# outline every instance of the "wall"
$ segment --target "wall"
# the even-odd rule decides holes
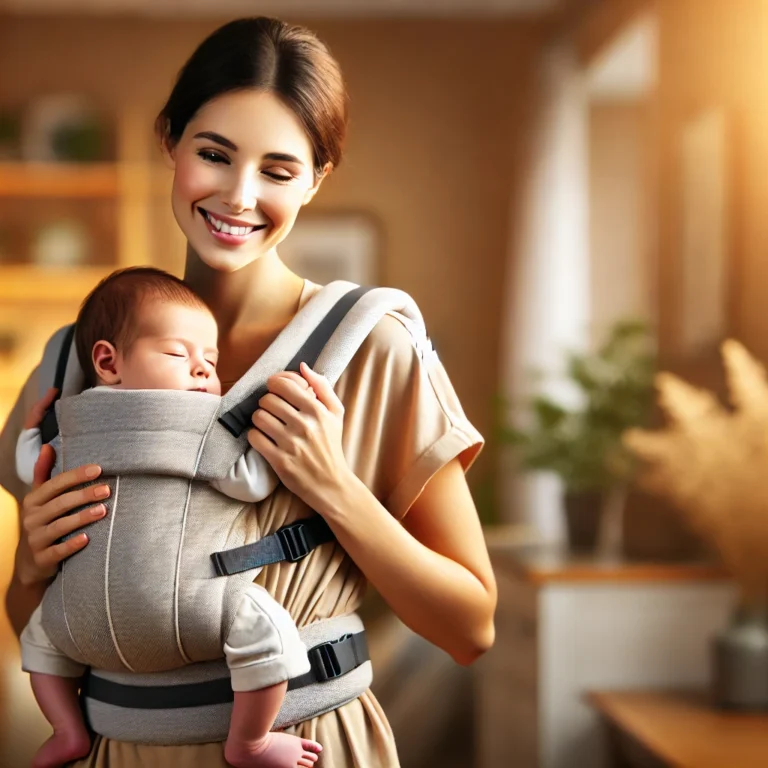
[[[659,129],[660,152],[659,175],[659,223],[660,313],[662,349],[666,357],[703,382],[715,381],[718,364],[714,357],[701,361],[679,361],[680,255],[681,238],[680,161],[680,131],[686,120],[704,108],[723,107],[729,128],[730,179],[729,304],[729,332],[744,341],[760,358],[768,359],[768,242],[768,53],[765,42],[768,29],[768,4],[762,0],[742,0],[738,3],[703,3],[693,0],[659,3],[660,24]]]
[[[518,140],[526,123],[530,60],[543,30],[532,22],[490,20],[367,20],[309,22],[329,44],[343,66],[351,96],[351,131],[345,161],[314,202],[316,209],[355,209],[369,212],[380,221],[384,238],[379,282],[407,290],[419,301],[435,343],[471,419],[484,432],[489,433],[493,395],[496,390],[503,275],[509,258],[507,246],[509,201],[515,187]],[[5,18],[0,26],[0,95],[4,101],[22,102],[38,93],[64,88],[89,92],[109,108],[131,109],[147,130],[142,143],[152,152],[151,124],[180,66],[193,48],[218,22],[91,18],[40,18]],[[489,454],[478,465],[491,467]]]

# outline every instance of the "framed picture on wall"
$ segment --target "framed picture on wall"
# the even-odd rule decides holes
[[[699,113],[684,125],[681,138],[682,220],[681,244],[682,254],[680,334],[681,352],[686,355],[693,355],[715,347],[728,334],[729,188],[728,134],[726,117],[722,109],[713,108]]]
[[[301,212],[291,232],[279,248],[281,257],[288,267],[299,275],[319,284],[326,284],[334,280],[343,279],[362,285],[377,284],[379,251],[379,231],[373,218],[363,213],[326,213],[312,214]]]

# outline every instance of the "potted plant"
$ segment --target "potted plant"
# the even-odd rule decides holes
[[[628,428],[646,425],[654,400],[653,383],[656,363],[652,335],[646,323],[633,320],[622,320],[613,325],[604,343],[596,351],[583,353],[569,352],[566,359],[566,377],[577,391],[579,405],[570,407],[545,394],[535,394],[527,405],[529,424],[526,428],[502,426],[500,442],[516,445],[523,468],[532,471],[552,471],[562,479],[564,492],[564,505],[569,544],[573,551],[593,551],[599,543],[602,554],[616,555],[621,546],[622,525],[627,489],[634,476],[635,464],[632,454],[622,443],[622,435]]]

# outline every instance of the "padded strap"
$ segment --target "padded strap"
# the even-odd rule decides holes
[[[46,411],[40,425],[42,443],[48,443],[58,435],[59,431],[55,408],[55,402],[61,397],[66,370],[75,331],[75,324],[71,324],[66,330],[58,354],[53,383],[50,385],[59,390],[54,400]]]
[[[234,696],[229,677],[197,683],[161,686],[134,686],[111,681],[93,674],[88,670],[83,682],[82,693],[86,697],[115,706],[137,709],[169,709],[205,706],[233,702]],[[347,674],[370,659],[365,631],[352,634],[347,634],[336,640],[319,644],[308,651],[311,668],[310,672],[288,681],[288,690],[294,690],[311,684],[325,682]]]
[[[326,521],[319,514],[279,528],[276,532],[253,543],[227,550],[212,553],[211,555],[217,575],[221,576],[236,574],[255,568],[283,561],[295,562],[303,558],[314,548],[335,538]]]
[[[298,372],[301,361],[313,367],[328,341],[338,326],[350,310],[364,294],[372,289],[368,287],[358,287],[348,292],[337,302],[320,322],[284,370]],[[268,391],[267,386],[263,385],[252,394],[219,418],[219,422],[227,428],[237,438],[251,426],[251,417],[259,406],[259,401]]]

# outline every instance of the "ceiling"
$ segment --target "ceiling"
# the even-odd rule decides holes
[[[17,14],[51,14],[136,15],[158,17],[223,17],[233,15],[253,15],[257,14],[314,17],[426,16],[431,17],[470,16],[507,16],[544,14],[557,9],[562,5],[562,0],[263,0],[259,3],[251,0],[130,0],[0,0],[0,11]]]

